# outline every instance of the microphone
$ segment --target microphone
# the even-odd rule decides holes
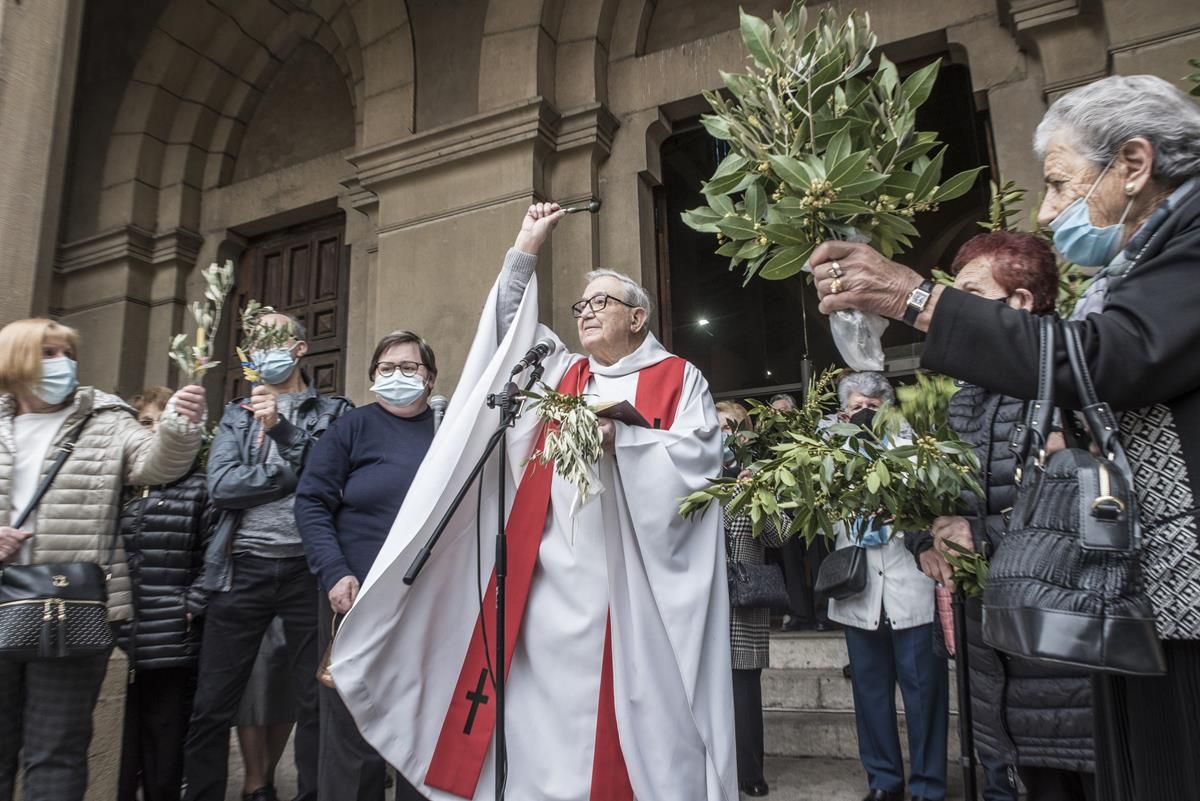
[[[433,421],[435,433],[440,426],[443,420],[448,404],[448,398],[442,395],[435,395],[429,398],[428,403],[433,412]]]
[[[513,369],[511,375],[515,376],[532,366],[539,365],[545,357],[552,353],[556,348],[556,343],[552,339],[547,337],[540,340],[529,350]]]
[[[584,205],[569,207],[563,210],[568,214],[572,214],[584,212],[592,213],[593,214],[598,213],[601,207],[601,201],[597,199],[593,199]]]

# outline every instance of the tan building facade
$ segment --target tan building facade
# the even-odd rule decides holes
[[[744,58],[736,28],[737,3],[727,0],[194,0],[0,2],[0,233],[8,291],[0,298],[0,321],[47,313],[83,330],[83,380],[121,392],[176,380],[165,343],[186,324],[186,303],[202,291],[198,269],[217,259],[238,260],[240,297],[256,293],[302,316],[327,355],[318,384],[366,399],[365,363],[378,336],[400,326],[417,330],[433,342],[445,365],[441,388],[450,390],[469,343],[476,314],[526,204],[539,199],[604,200],[601,214],[573,217],[559,229],[539,271],[545,321],[570,333],[569,311],[585,270],[604,265],[627,271],[663,292],[661,222],[655,220],[662,143],[704,108],[698,93],[720,86],[718,70],[738,70]],[[1000,174],[1036,189],[1040,177],[1029,146],[1033,125],[1053,95],[1111,72],[1151,72],[1182,83],[1188,57],[1200,54],[1200,5],[1182,0],[957,0],[937,3],[861,0],[832,2],[839,11],[864,8],[895,61],[938,56],[967,68],[973,104]],[[761,15],[788,3],[750,0],[746,9]],[[687,265],[673,265],[671,281],[687,280]]]

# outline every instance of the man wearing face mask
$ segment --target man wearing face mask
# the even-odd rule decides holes
[[[317,799],[318,705],[316,679],[318,610],[316,581],[308,567],[293,512],[294,493],[313,446],[334,420],[352,407],[344,397],[318,394],[297,363],[307,350],[303,326],[284,314],[265,316],[263,324],[287,329],[292,335],[281,347],[250,355],[261,380],[249,397],[228,404],[213,440],[208,463],[209,495],[220,516],[205,557],[205,588],[210,594],[197,688],[185,751],[188,801],[224,801],[229,750],[229,732],[267,627],[277,615],[284,622],[296,708],[295,756],[298,773],[298,801]],[[244,794],[249,801],[275,801],[275,789],[268,784]]]
[[[394,331],[379,340],[367,370],[377,402],[350,411],[337,421],[315,447],[296,493],[295,516],[311,570],[315,573],[328,602],[320,612],[319,652],[324,653],[332,638],[335,624],[355,603],[360,587],[384,543],[434,435],[434,419],[428,400],[437,376],[436,355],[422,337],[409,331]],[[383,801],[387,768],[382,758],[363,739],[335,688],[322,687],[319,775],[319,798],[352,801]],[[421,799],[414,788],[398,775],[397,799]]]
[[[904,544],[907,535],[870,519],[840,523],[837,548],[865,547],[867,560],[867,578],[865,590],[842,600],[829,600],[829,618],[843,625],[851,668],[860,757],[871,788],[863,801],[903,801],[905,785],[904,764],[897,730],[895,697],[898,684],[903,698],[910,751],[909,790],[913,801],[940,801],[945,798],[948,718],[948,673],[946,659],[935,656],[933,645],[934,582],[919,571]],[[870,429],[877,411],[894,400],[894,391],[881,372],[850,373],[839,382],[840,419]],[[891,439],[893,445],[907,444],[903,429]]]

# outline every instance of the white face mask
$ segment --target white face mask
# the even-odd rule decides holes
[[[42,378],[38,385],[34,388],[33,393],[44,402],[50,405],[57,405],[64,402],[74,391],[78,385],[77,376],[77,362],[66,355],[42,360]]]
[[[381,399],[394,406],[401,407],[409,406],[419,400],[427,390],[425,382],[420,376],[405,376],[397,369],[391,376],[378,376],[370,389]]]

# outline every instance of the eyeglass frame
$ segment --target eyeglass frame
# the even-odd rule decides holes
[[[605,292],[599,292],[588,298],[582,299],[571,305],[570,308],[573,318],[578,319],[583,317],[585,308],[590,309],[594,314],[604,310],[606,308],[609,301],[614,301],[630,309],[638,309],[643,307],[626,302]],[[595,301],[599,298],[604,298],[604,302],[600,306],[595,305]]]
[[[424,367],[425,373],[422,378],[428,378],[429,374],[429,367],[423,362],[419,362],[407,360],[397,362],[380,361],[373,364],[371,370],[372,374],[378,374],[384,377],[389,377],[394,374],[398,368],[404,377],[414,377],[420,375],[420,369]],[[408,372],[403,368],[405,364],[413,365],[412,372]],[[387,364],[387,371],[380,369]]]

